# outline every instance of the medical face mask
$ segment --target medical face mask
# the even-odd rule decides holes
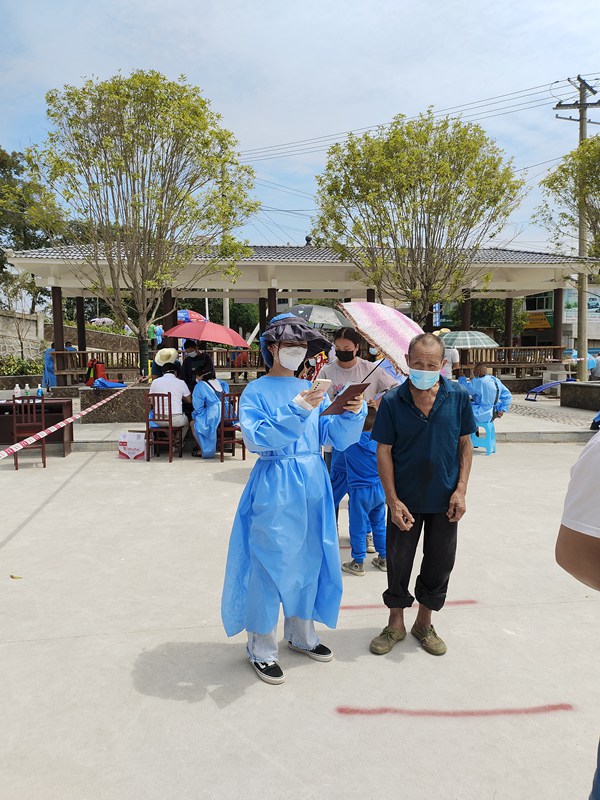
[[[190,351],[186,353],[187,358],[188,357],[195,358],[198,354],[198,352],[196,351]]]
[[[348,362],[354,359],[357,355],[352,351],[348,351],[335,349],[335,353],[336,357],[340,362]]]
[[[412,384],[419,390],[427,390],[433,387],[439,380],[439,371],[419,370],[409,368],[409,377]]]
[[[378,353],[379,352],[377,348],[371,347],[369,349],[369,353],[372,355],[377,355]]]
[[[284,368],[295,372],[304,361],[307,353],[307,348],[299,346],[300,347],[293,347],[279,348],[278,353],[278,357],[280,364]]]

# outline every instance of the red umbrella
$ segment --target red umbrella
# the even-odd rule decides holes
[[[248,348],[249,346],[245,340],[233,329],[206,320],[202,321],[187,322],[180,324],[166,331],[163,335],[167,337],[191,339],[241,347]]]

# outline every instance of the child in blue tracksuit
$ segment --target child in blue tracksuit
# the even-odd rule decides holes
[[[360,440],[343,451],[346,461],[346,468],[349,498],[349,528],[352,560],[342,564],[342,570],[355,575],[364,575],[364,565],[367,549],[367,534],[372,531],[374,544],[378,555],[372,559],[372,564],[383,571],[387,571],[386,556],[386,507],[384,491],[379,478],[377,467],[377,442],[370,439],[376,413],[375,408],[369,407]]]

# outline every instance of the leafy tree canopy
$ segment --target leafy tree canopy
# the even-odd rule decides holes
[[[480,246],[498,233],[523,196],[524,181],[516,177],[511,163],[480,126],[456,119],[435,117],[431,109],[412,121],[398,115],[391,124],[360,136],[350,135],[346,141],[330,148],[325,171],[317,177],[319,211],[314,228],[315,242],[333,247],[346,260],[353,262],[364,284],[375,287],[381,298],[385,293],[396,299],[409,302],[415,319],[423,324],[433,303],[457,298],[466,282],[484,281],[483,271],[479,275],[472,267],[473,258]]]
[[[471,301],[471,324],[473,329],[491,328],[503,334],[502,338],[506,338],[505,323],[505,301],[497,298],[476,298]],[[521,333],[527,321],[529,316],[524,307],[523,301],[519,298],[515,298],[513,305],[513,326],[508,341],[512,343],[512,338]],[[460,329],[462,325],[460,304],[454,304],[449,311],[449,315],[452,321],[452,328]]]
[[[236,274],[235,261],[246,250],[232,233],[257,206],[248,196],[252,185],[252,170],[238,162],[234,136],[220,124],[220,120],[198,88],[188,85],[184,77],[172,82],[156,71],[135,70],[127,77],[119,74],[105,81],[88,80],[80,87],[68,85],[46,93],[47,113],[52,129],[45,143],[28,151],[29,167],[34,178],[60,196],[65,219],[78,220],[80,241],[89,245],[83,268],[74,262],[70,265],[84,287],[94,290],[110,308],[112,317],[131,326],[144,344],[148,322],[156,317],[164,290],[172,286],[187,267],[191,286],[208,273],[221,270],[224,260],[232,277]],[[200,258],[207,260],[191,275],[190,263]],[[132,319],[130,303],[136,312]]]
[[[50,208],[55,206],[53,199],[39,183],[27,179],[24,155],[18,152],[8,152],[0,147],[0,246],[7,249],[24,250],[44,247],[51,245],[51,240],[41,227],[41,219],[47,217]],[[14,300],[14,292],[18,283],[18,293],[26,304],[30,313],[34,313],[37,306],[44,303],[49,294],[47,290],[38,288],[33,275],[15,276],[8,267],[9,262],[4,251],[0,249],[0,290],[6,303],[9,293]]]
[[[555,244],[560,247],[570,244],[573,239],[577,240],[579,225],[579,214],[581,210],[590,235],[589,255],[600,259],[600,136],[595,136],[584,141],[573,151],[565,156],[560,163],[541,183],[545,199],[538,211],[538,217],[548,230],[552,233]]]

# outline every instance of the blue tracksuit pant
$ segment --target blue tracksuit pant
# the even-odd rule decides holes
[[[366,537],[369,532],[373,533],[374,545],[381,559],[386,557],[386,512],[385,497],[381,483],[370,486],[356,487],[349,487],[349,529],[352,558],[359,563],[364,562],[366,555]]]

